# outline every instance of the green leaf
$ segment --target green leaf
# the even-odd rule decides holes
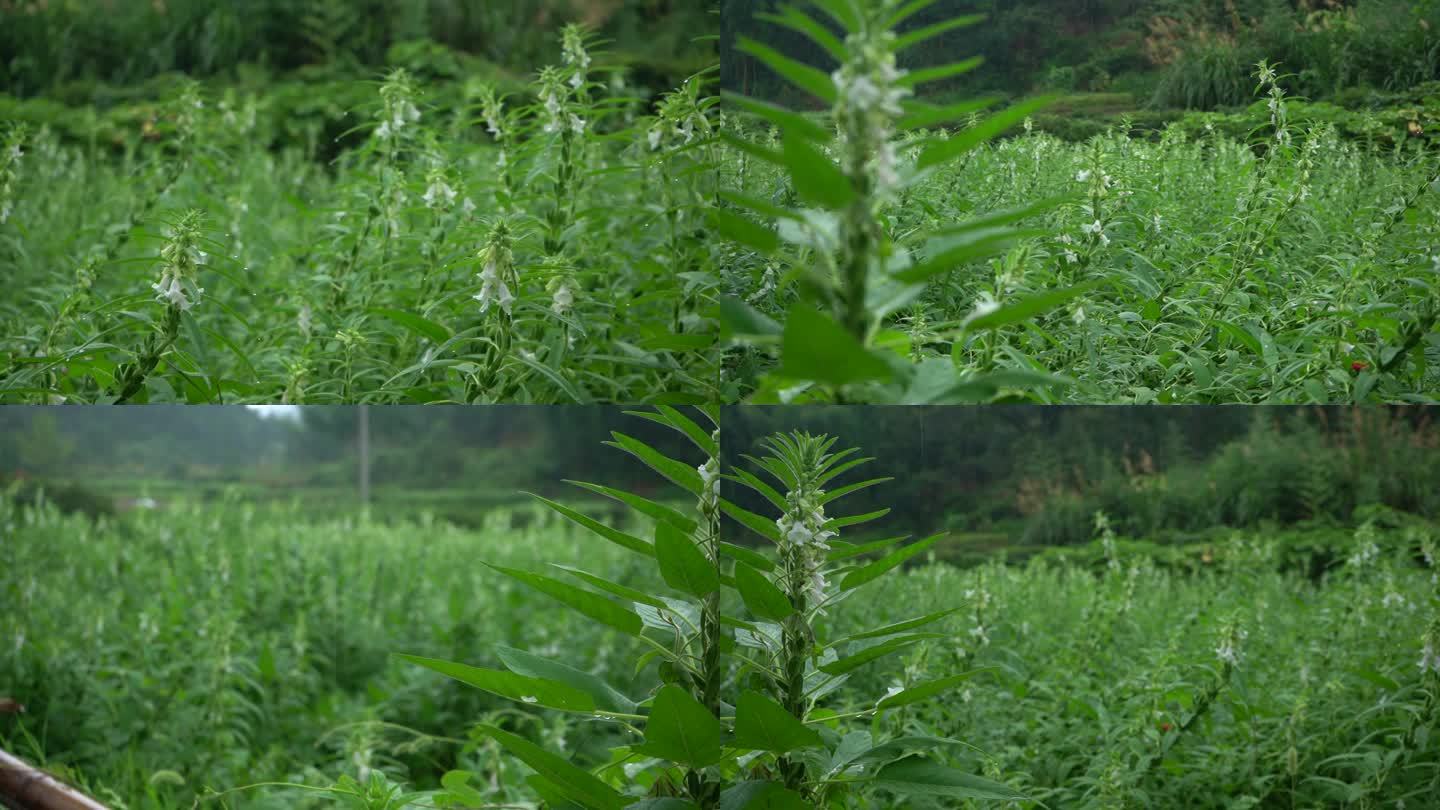
[[[834,83],[827,73],[784,56],[777,51],[763,44],[742,36],[737,46],[739,50],[754,56],[778,74],[799,88],[827,103],[833,105],[837,99]]]
[[[779,530],[774,520],[768,519],[744,509],[722,498],[720,504],[722,511],[743,525],[764,537],[778,543],[781,539]]]
[[[883,477],[859,482],[847,485],[827,492],[820,500],[820,504],[827,504],[837,499],[854,492],[875,485],[893,480],[895,480],[891,477]]]
[[[805,202],[831,210],[842,209],[854,200],[855,192],[848,177],[832,160],[800,136],[786,132],[782,139],[782,153],[797,195]]]
[[[577,589],[573,585],[548,577],[520,570],[484,563],[489,567],[519,581],[524,584],[559,601],[589,617],[629,635],[639,635],[644,626],[636,613],[592,592]]]
[[[881,550],[909,538],[911,535],[902,535],[858,545],[845,544],[837,541],[832,541],[833,548],[831,552],[826,555],[829,562],[837,562]]]
[[[667,522],[686,532],[693,532],[698,526],[697,522],[675,509],[629,492],[595,484],[565,479],[564,482],[611,498],[627,505],[650,518]]]
[[[645,731],[645,742],[632,749],[638,752],[697,768],[714,764],[722,760],[721,731],[720,722],[683,688],[668,684],[661,689],[654,700]]]
[[[828,130],[805,115],[791,111],[767,102],[727,92],[722,92],[722,97],[729,102],[769,122],[782,131],[790,132],[813,141],[823,142],[830,140],[831,134]]]
[[[945,535],[941,533],[917,542],[851,572],[844,577],[840,586],[842,591],[861,586],[879,577],[932,546]]]
[[[963,325],[962,331],[975,331],[998,328],[1027,320],[1050,310],[1103,284],[1102,280],[1095,280],[1064,289],[1046,291],[1026,298],[970,320]]]
[[[487,801],[484,795],[467,783],[476,776],[473,772],[460,770],[453,770],[445,773],[441,779],[441,785],[451,798],[470,805],[482,805]]]
[[[777,509],[783,512],[788,509],[788,505],[784,497],[776,489],[747,470],[736,469],[733,474],[737,482],[752,489],[767,499]]]
[[[443,343],[451,337],[450,333],[444,326],[411,313],[399,310],[380,308],[371,308],[369,312],[383,317],[422,337],[426,338],[437,344]]]
[[[820,666],[820,671],[833,676],[843,675],[899,650],[924,640],[948,637],[944,634],[934,633],[916,633],[891,639],[869,647],[857,653]]]
[[[919,29],[898,37],[894,41],[892,47],[894,52],[898,53],[936,36],[954,29],[972,26],[984,20],[985,14],[972,14],[953,17]]]
[[[764,575],[742,562],[737,562],[734,575],[737,589],[748,609],[758,618],[780,621],[794,612],[794,608],[787,596]]]
[[[589,695],[598,709],[634,713],[636,706],[635,702],[613,688],[601,679],[590,673],[533,654],[529,652],[501,645],[495,645],[494,649],[501,660],[508,669],[519,675],[559,682]]]
[[[595,704],[591,695],[568,685],[544,678],[527,676],[505,671],[480,668],[443,660],[400,654],[397,657],[480,689],[514,701],[538,705],[563,711],[589,713],[594,712]]]
[[[480,724],[478,729],[495,740],[510,753],[540,774],[567,798],[591,810],[623,810],[627,801],[610,786],[593,775],[544,750],[522,738],[504,731],[492,725]]]
[[[1027,799],[1025,795],[997,782],[946,767],[920,756],[911,756],[886,765],[876,775],[871,784],[899,793],[917,795],[996,800],[1008,800]]]
[[[755,309],[745,302],[733,296],[722,296],[718,305],[722,339],[732,340],[742,337],[775,337],[781,335],[782,327],[777,322]]]
[[[891,366],[863,346],[857,339],[829,317],[802,303],[792,308],[787,319],[782,340],[782,361],[778,374],[800,380],[811,380],[836,386],[872,380],[888,380],[894,376]]]
[[[701,479],[696,468],[663,455],[639,440],[617,432],[612,432],[613,441],[605,444],[628,452],[672,482],[682,487],[698,498],[701,493]]]
[[[1263,357],[1264,352],[1261,342],[1251,332],[1236,324],[1224,321],[1217,321],[1213,324],[1218,330],[1249,350],[1258,358]]]
[[[950,609],[895,623],[871,630],[854,634],[833,642],[830,646],[837,646],[851,641],[892,635],[914,629],[937,621],[958,612],[959,608]]]
[[[801,748],[822,746],[822,740],[818,732],[806,725],[768,697],[751,690],[747,690],[740,695],[736,708],[734,746],[782,754]]]
[[[1023,101],[993,115],[974,127],[954,134],[948,140],[937,143],[922,152],[917,162],[917,168],[924,169],[937,166],[959,157],[980,144],[1004,132],[1019,122],[1053,102],[1054,96],[1042,96]]]
[[[757,19],[773,23],[805,35],[824,49],[837,62],[847,61],[848,53],[842,41],[823,25],[793,6],[783,6],[778,14],[763,13],[755,15]]]
[[[759,571],[771,571],[776,568],[776,564],[768,558],[763,555],[745,547],[727,542],[721,541],[719,545],[720,553],[734,560],[742,562]]]
[[[815,806],[806,801],[798,794],[777,783],[757,780],[740,783],[722,791],[719,810],[815,810]]]
[[[627,414],[638,416],[671,427],[686,436],[707,456],[718,456],[720,451],[718,443],[712,436],[712,431],[708,431],[677,409],[668,405],[660,404],[654,406],[657,413],[626,411]]]
[[[562,564],[552,563],[551,565],[597,588],[627,601],[637,602],[661,609],[666,607],[664,601],[648,593],[644,592],[618,584],[578,568]]]
[[[965,264],[998,252],[1019,239],[1045,235],[1045,231],[1038,229],[1020,229],[1000,227],[970,231],[959,237],[942,240],[945,246],[940,248],[923,261],[894,273],[891,278],[904,283],[919,283],[941,274],[952,271]]]
[[[944,678],[931,681],[915,686],[884,698],[878,702],[877,709],[890,709],[923,701],[950,689],[967,680],[976,674],[986,670],[982,668],[968,671]]]
[[[896,84],[912,88],[921,84],[953,77],[967,73],[984,63],[984,56],[977,56],[958,62],[930,68],[911,71],[903,76]]]
[[[699,806],[690,801],[672,797],[664,797],[660,798],[647,798],[626,806],[625,810],[699,810]]]
[[[573,522],[622,547],[652,558],[656,555],[651,544],[640,538],[612,528],[570,508],[532,493],[526,493]]]
[[[780,246],[779,238],[773,230],[753,222],[725,209],[713,208],[709,212],[712,227],[721,235],[735,242],[767,255],[773,254]]]
[[[703,598],[719,590],[720,586],[718,574],[713,563],[708,559],[689,535],[681,532],[669,523],[656,523],[655,550],[661,573],[666,583],[672,587],[698,597]]]
[[[836,529],[867,522],[873,520],[883,517],[891,511],[889,507],[872,512],[851,516],[831,518],[826,524]]]

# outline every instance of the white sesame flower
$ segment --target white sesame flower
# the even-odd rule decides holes
[[[562,315],[572,307],[574,302],[573,294],[568,284],[562,284],[553,294],[551,309],[558,315]]]
[[[1241,658],[1239,650],[1233,645],[1229,639],[1225,639],[1221,644],[1216,647],[1215,652],[1219,660],[1232,666],[1238,666]]]
[[[1103,225],[1098,219],[1092,223],[1080,226],[1083,231],[1088,234],[1095,234],[1103,232]]]
[[[380,123],[375,130],[374,133],[376,137],[383,140],[389,138],[392,133],[390,122],[386,120]]]
[[[472,215],[478,208],[471,198],[467,197],[463,199],[462,212],[466,215]]]
[[[483,271],[478,275],[482,282],[482,288],[479,294],[472,297],[481,303],[480,310],[482,314],[488,310],[492,303],[497,303],[507,313],[511,312],[514,296],[500,276],[495,261],[488,262]]]
[[[157,292],[157,300],[166,302],[177,307],[182,311],[188,311],[192,305],[191,301],[186,297],[184,289],[179,279],[173,276],[164,276],[159,283],[155,283],[150,286]]]
[[[312,325],[312,311],[310,305],[306,304],[301,307],[297,317],[297,325],[300,330],[306,337],[310,336]]]
[[[967,322],[974,320],[992,313],[996,311],[1000,308],[1000,303],[994,299],[992,295],[988,292],[982,292],[979,299],[977,299],[974,310],[966,319]]]
[[[1079,256],[1072,250],[1066,249],[1062,255],[1067,263],[1074,263],[1079,260]]]
[[[11,202],[7,200],[2,204],[0,204],[0,224],[4,224],[13,212],[13,206]]]
[[[582,118],[577,115],[571,114],[569,118],[569,124],[572,131],[576,134],[583,134],[585,131],[586,123]]]
[[[663,134],[662,130],[659,126],[650,129],[647,134],[648,147],[653,152],[659,148]]]
[[[426,206],[433,209],[441,209],[448,208],[456,199],[458,192],[449,186],[442,177],[436,176],[432,181],[423,197]]]
[[[1091,176],[1091,171],[1087,169],[1085,170],[1080,170],[1076,176],[1076,182],[1087,182]]]
[[[1430,671],[1440,676],[1440,651],[1437,651],[1433,643],[1430,639],[1426,639],[1418,666],[1422,675]]]
[[[1086,320],[1086,314],[1083,306],[1077,306],[1072,315],[1072,321],[1077,325],[1083,324]]]

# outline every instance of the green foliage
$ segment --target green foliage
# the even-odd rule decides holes
[[[1076,119],[1029,120],[1040,100],[1025,101],[983,120],[975,103],[936,107],[906,100],[895,129],[858,150],[859,137],[801,148],[816,135],[792,116],[749,100],[741,134],[727,138],[732,190],[723,197],[744,228],[720,219],[716,230],[736,243],[726,271],[721,317],[731,395],[754,403],[849,402],[936,404],[996,401],[1126,403],[1431,403],[1440,389],[1434,249],[1440,230],[1440,168],[1426,130],[1432,118],[1423,105],[1376,114],[1292,101],[1285,90],[1291,79],[1263,62],[1257,68],[1259,101],[1242,113],[1157,117],[1161,132],[1145,132],[1124,112],[1100,128]],[[1070,144],[1036,131],[1057,120],[1084,143]],[[1109,114],[1110,97],[1090,99],[1092,114]],[[849,109],[840,104],[830,116],[844,130]],[[900,134],[908,122],[944,127]]]
[[[0,347],[0,400],[11,402],[486,402],[713,401],[716,385],[714,302],[720,246],[704,238],[704,212],[718,182],[705,75],[693,75],[648,113],[621,73],[600,78],[594,35],[575,26],[561,35],[560,67],[546,67],[523,92],[469,73],[469,63],[435,46],[397,47],[391,59],[429,75],[466,72],[465,83],[449,80],[433,98],[411,70],[397,65],[379,86],[352,81],[332,95],[329,84],[290,84],[273,95],[206,97],[202,85],[182,81],[162,103],[127,107],[102,123],[82,115],[70,133],[85,144],[63,143],[44,129],[5,149],[18,180],[3,182],[0,253],[17,291],[0,309],[6,337]],[[117,136],[120,158],[106,154]]]
[[[242,810],[506,806],[683,807],[953,807],[957,801],[1039,807],[1287,805],[1421,803],[1433,787],[1439,670],[1433,561],[1440,541],[1435,525],[1372,509],[1358,530],[1223,531],[1188,548],[1117,539],[1053,551],[1020,566],[927,564],[923,555],[845,597],[827,582],[822,614],[808,602],[779,624],[745,610],[728,583],[720,583],[725,647],[717,712],[695,680],[703,601],[669,589],[649,559],[596,539],[541,504],[522,511],[528,525],[501,514],[480,532],[429,522],[384,526],[359,518],[312,520],[290,509],[191,501],[94,521],[0,499],[0,522],[11,528],[0,551],[0,683],[30,711],[0,715],[0,747],[45,765],[109,804],[145,810],[221,805]],[[836,536],[848,519],[809,514],[817,482],[854,459],[802,436],[776,436],[770,451],[726,472],[770,475],[788,494],[784,537],[798,529],[831,547],[819,572],[831,581],[868,560]],[[522,572],[577,557],[605,582],[634,584],[662,606],[646,612],[648,641],[608,631],[562,603],[478,565],[476,557]],[[770,685],[784,675],[785,623],[813,631],[801,716]],[[809,569],[793,548],[765,548],[781,587]],[[642,535],[656,517],[639,509],[621,528]],[[419,667],[388,653],[403,648],[428,665]],[[689,532],[700,546],[709,509]]]
[[[615,61],[639,72],[650,86],[669,87],[706,64],[709,54],[693,45],[691,36],[715,24],[704,4],[663,4],[651,1],[622,4],[583,4],[559,0],[508,0],[502,4],[480,0],[168,0],[116,0],[100,15],[87,4],[68,0],[40,3],[21,0],[0,7],[0,90],[21,97],[52,94],[70,85],[94,81],[132,87],[160,74],[182,72],[196,77],[234,74],[256,64],[284,72],[321,65],[340,69],[377,68],[394,59],[423,58],[425,39],[525,73],[547,62],[551,46],[550,32],[569,22],[588,21],[615,43]]]

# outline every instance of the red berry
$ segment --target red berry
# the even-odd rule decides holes
[[[1353,373],[1358,373],[1368,368],[1369,364],[1362,361],[1354,361],[1351,365],[1351,369]]]

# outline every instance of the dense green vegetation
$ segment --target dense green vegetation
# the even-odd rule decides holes
[[[1342,138],[1340,122],[1292,106],[1282,73],[1265,61],[1251,67],[1258,106],[1234,117],[1194,115],[1136,139],[1129,121],[1105,129],[1082,143],[1067,143],[1032,126],[1051,98],[1030,98],[984,118],[985,100],[933,103],[912,98],[917,89],[975,71],[973,59],[906,72],[899,57],[978,21],[966,17],[893,37],[917,6],[818,0],[810,12],[792,7],[782,24],[807,32],[844,67],[828,75],[754,41],[737,46],[786,76],[798,95],[823,101],[826,113],[796,112],[736,95],[750,122],[727,133],[727,187],[716,228],[735,243],[720,312],[735,349],[727,358],[728,394],[757,402],[949,403],[1017,399],[1040,402],[1228,403],[1433,402],[1440,385],[1435,245],[1440,234],[1440,158],[1421,138],[1395,133]],[[828,35],[816,16],[845,26],[845,42]]]
[[[726,455],[755,452],[766,435],[782,429],[865,436],[867,453],[894,460],[889,469],[903,481],[854,494],[849,503],[857,512],[891,508],[886,524],[922,535],[937,531],[1000,533],[1000,547],[1014,557],[1019,550],[1088,543],[1093,537],[1093,514],[1103,512],[1120,535],[1181,544],[1219,540],[1236,531],[1336,528],[1330,536],[1342,537],[1378,514],[1390,525],[1407,525],[1406,515],[1423,520],[1440,519],[1440,445],[1435,408],[1277,407],[1273,408],[1185,407],[1175,411],[1142,407],[993,408],[819,406],[800,408],[739,407],[726,409]],[[736,496],[742,506],[758,508],[757,498]]]
[[[711,399],[715,385],[713,305],[717,243],[704,237],[702,212],[718,183],[709,145],[712,102],[698,73],[658,100],[608,66],[592,32],[574,25],[550,33],[551,62],[514,94],[481,76],[447,84],[431,99],[424,77],[398,66],[380,82],[355,82],[363,102],[320,100],[350,146],[327,165],[315,159],[331,152],[329,130],[317,124],[289,138],[265,133],[285,122],[259,114],[267,98],[226,92],[218,98],[184,80],[152,114],[122,135],[118,157],[94,131],[84,146],[21,125],[7,131],[0,160],[0,255],[12,295],[0,307],[1,399],[12,402],[588,402]]]
[[[1440,79],[1440,4],[1429,0],[1053,0],[942,0],[915,14],[899,29],[903,35],[968,13],[985,14],[986,25],[943,33],[905,54],[900,66],[913,69],[932,66],[961,54],[980,54],[986,63],[968,75],[936,83],[929,93],[999,92],[1016,97],[1041,90],[1125,94],[1141,107],[1209,109],[1248,104],[1250,97],[1249,67],[1264,57],[1295,72],[1285,83],[1288,92],[1314,99],[1339,99],[1353,105],[1384,103],[1384,95]],[[792,93],[782,78],[757,59],[733,48],[742,36],[757,39],[829,72],[837,61],[803,33],[771,24],[765,16],[785,4],[780,0],[726,0],[722,5],[723,80],[726,87],[750,95],[774,98]]]
[[[567,589],[565,601],[616,621],[630,606],[600,594],[613,581],[652,609],[644,633],[663,639],[667,611],[681,617],[692,581],[675,575],[673,550],[660,552],[660,574],[632,542],[672,544],[705,472],[690,474],[693,447],[676,454],[680,469],[650,455],[647,462],[676,482],[599,534],[579,528],[544,506],[501,508],[477,531],[429,521],[380,526],[361,517],[315,520],[287,508],[185,502],[96,521],[0,499],[0,520],[10,540],[0,551],[0,680],[29,711],[0,717],[0,746],[45,763],[120,808],[183,808],[216,789],[211,805],[254,810],[342,805],[361,810],[524,803],[558,795],[551,780],[591,771],[601,792],[704,789],[668,766],[657,728],[683,677],[656,665],[655,646],[596,623],[535,590],[529,572],[570,579],[562,565],[582,568],[606,612]],[[741,766],[777,780],[795,769],[823,775],[802,790],[840,779],[865,788],[832,792],[816,806],[835,807],[988,807],[1020,792],[1012,807],[1052,807],[1419,806],[1437,789],[1435,754],[1424,743],[1440,720],[1440,595],[1434,583],[1439,528],[1420,519],[1396,527],[1376,519],[1337,533],[1312,567],[1301,539],[1323,531],[1236,530],[1189,558],[1117,536],[1104,516],[1095,517],[1092,543],[1010,566],[994,561],[962,568],[940,562],[947,539],[914,545],[913,565],[867,582],[903,557],[852,558],[856,506],[835,503],[824,525],[837,532],[823,569],[824,612],[805,612],[819,639],[827,643],[875,626],[931,616],[930,634],[904,625],[840,643],[845,655],[888,656],[856,667],[805,702],[808,734],[788,758],[762,754]],[[771,519],[780,509],[768,502],[748,525],[724,536],[755,551],[724,550],[725,567],[791,553]],[[765,656],[760,601],[750,579],[719,601],[746,656]],[[579,696],[615,695],[575,672],[541,669],[521,649],[595,675],[638,708],[554,711]],[[729,501],[761,464],[734,457],[718,508],[740,515]],[[883,452],[865,476],[843,470],[828,491],[871,476],[905,473]],[[922,749],[966,777],[938,777],[906,754]],[[643,720],[651,757],[620,759],[641,739],[623,730]],[[479,690],[393,657],[412,654]],[[696,766],[702,780],[735,780],[740,772]],[[723,668],[725,689],[746,671],[741,658]],[[812,673],[836,663],[834,652],[813,662]],[[444,668],[438,658],[482,669]],[[557,756],[546,760],[524,738]]]

